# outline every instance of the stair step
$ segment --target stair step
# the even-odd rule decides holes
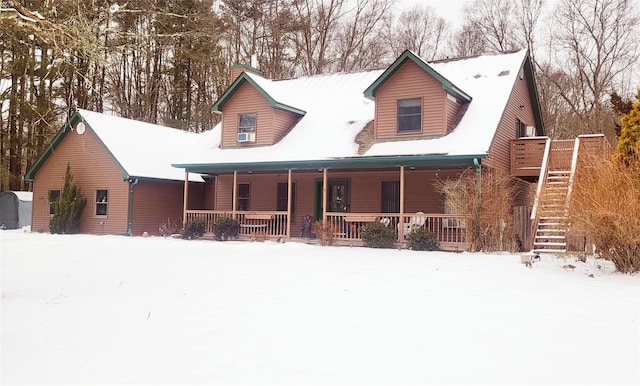
[[[566,242],[534,242],[534,247],[536,246],[549,247],[553,247],[566,248]]]
[[[537,235],[536,234],[535,239],[562,239],[562,240],[566,239],[566,236],[554,235]]]
[[[549,170],[548,173],[551,174],[571,174],[571,171],[569,170]]]
[[[567,252],[566,249],[551,249],[535,248],[534,246],[533,252],[536,253],[551,253],[549,254],[558,253],[565,253]]]

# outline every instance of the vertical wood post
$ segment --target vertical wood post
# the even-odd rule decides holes
[[[185,227],[187,223],[188,198],[189,188],[189,173],[186,169],[185,172],[184,193],[183,202],[183,227]]]
[[[291,225],[292,221],[291,217],[292,213],[292,171],[290,168],[288,171],[288,187],[287,214],[287,227],[286,234],[287,238],[291,238]]]
[[[328,172],[327,168],[323,168],[323,175],[322,196],[322,202],[323,214],[322,218],[323,222],[325,222],[327,218],[327,207],[326,209],[327,201],[327,192],[328,176]]]
[[[234,170],[233,177],[232,201],[232,216],[235,220],[236,217],[237,199],[237,171]]]
[[[398,243],[404,243],[404,222],[405,200],[405,167],[401,165],[400,170],[400,212],[398,232]]]

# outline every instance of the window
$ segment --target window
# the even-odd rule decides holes
[[[107,215],[108,203],[108,190],[96,190],[95,211],[95,215],[98,216],[105,216]]]
[[[239,114],[238,133],[253,133],[256,131],[257,121],[257,113],[245,113],[243,114]]]
[[[60,190],[49,190],[48,192],[49,208],[49,212],[50,216],[55,214],[55,205],[60,199]]]
[[[277,182],[277,196],[276,211],[288,211],[288,182]],[[292,182],[292,194],[291,207],[292,215],[295,211],[296,195],[296,184]]]
[[[420,98],[413,99],[405,99],[397,101],[397,133],[414,132],[421,132],[421,116],[422,102]]]
[[[399,213],[400,205],[400,181],[382,181],[381,190],[381,213]]]
[[[519,138],[525,137],[527,136],[526,129],[527,129],[527,125],[523,122],[520,119],[516,118],[516,137]]]
[[[246,183],[239,183],[237,187],[236,210],[242,211],[246,211],[250,210],[250,184]]]

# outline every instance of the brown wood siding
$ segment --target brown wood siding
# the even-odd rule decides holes
[[[462,108],[462,103],[458,101],[446,98],[446,127],[447,133],[450,133],[455,127],[459,121]]]
[[[272,142],[274,144],[280,141],[289,131],[298,120],[299,116],[293,113],[285,111],[279,110],[274,109],[273,137]]]
[[[272,144],[273,131],[273,110],[269,105],[267,100],[252,86],[245,82],[223,106],[222,137],[221,147],[253,146],[254,145],[268,145]],[[256,143],[238,143],[237,140],[239,113],[257,113]]]
[[[67,163],[71,166],[75,184],[79,186],[87,199],[87,204],[82,214],[80,232],[96,234],[117,234],[126,232],[127,228],[128,194],[128,182],[124,180],[120,169],[91,130],[87,130],[84,135],[78,135],[74,132],[68,133],[36,174],[33,185],[34,195],[32,214],[32,231],[39,232],[49,232],[49,223],[50,219],[48,197],[48,190],[62,190]],[[96,189],[108,189],[108,216],[95,216],[95,199]],[[104,222],[103,228],[99,222]]]
[[[376,91],[375,139],[387,139],[397,137],[421,135],[446,135],[446,93],[438,81],[411,61],[406,61],[399,70]],[[397,133],[397,99],[422,98],[422,133]]]
[[[503,115],[489,151],[489,157],[483,161],[483,164],[488,166],[503,173],[510,173],[510,144],[512,139],[516,139],[516,119],[518,119],[527,125],[535,125],[535,121],[533,115],[533,111],[531,103],[531,97],[527,85],[526,78],[517,80],[512,90],[511,96]],[[521,104],[525,109],[520,109]]]
[[[180,181],[148,180],[142,180],[134,187],[133,196],[133,201],[132,232],[134,236],[140,236],[143,232],[147,232],[151,235],[159,235],[159,226],[164,223],[168,222],[181,224],[183,213],[184,182]],[[189,208],[194,208],[201,207],[203,203],[204,192],[202,183],[197,183],[191,182],[189,188]]]
[[[444,209],[444,202],[441,194],[435,186],[435,180],[457,179],[463,170],[448,170],[444,171],[426,170],[405,170],[406,195],[405,200],[405,213],[412,213],[420,211],[427,213],[442,213]],[[350,199],[348,204],[351,212],[366,212],[377,213],[381,211],[381,189],[382,181],[400,181],[400,174],[399,170],[351,172],[329,172],[329,180],[347,180],[350,184]],[[263,211],[273,211],[276,207],[276,191],[278,182],[287,182],[287,172],[271,174],[238,174],[238,183],[250,183],[250,210]],[[302,220],[305,215],[314,215],[315,209],[315,187],[317,182],[322,180],[322,172],[293,172],[292,179],[296,186],[296,196],[295,219],[292,232],[296,234],[297,224],[302,224]],[[232,175],[218,176],[217,191],[217,210],[232,212]]]

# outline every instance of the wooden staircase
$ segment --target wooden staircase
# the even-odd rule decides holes
[[[538,191],[537,204],[537,214],[535,230],[533,237],[533,251],[539,253],[563,253],[567,251],[567,234],[569,225],[568,216],[568,208],[572,179],[575,172],[575,162],[577,155],[578,147],[574,145],[574,140],[568,141],[551,141],[547,158],[548,162],[541,180],[541,187]]]

